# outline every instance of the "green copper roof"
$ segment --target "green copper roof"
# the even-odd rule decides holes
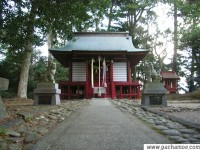
[[[127,34],[129,33],[125,32],[81,32],[79,33],[74,33],[74,38],[71,40],[67,42],[66,46],[65,46],[61,48],[52,48],[48,50],[53,51],[62,52],[81,51],[100,51],[104,52],[111,51],[116,51],[135,52],[146,52],[146,50],[142,49],[135,48],[132,43],[132,37]]]

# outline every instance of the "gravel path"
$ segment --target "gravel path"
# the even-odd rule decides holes
[[[42,141],[39,141],[35,147],[35,149],[41,149],[62,150],[66,149],[75,150],[81,149],[82,150],[100,150],[121,149],[125,150],[138,149],[143,149],[143,144],[163,143],[173,143],[172,141],[157,132],[149,127],[149,124],[145,123],[129,113],[123,112],[116,108],[109,100],[93,100],[89,106],[79,112],[73,114],[69,119],[65,121],[52,132],[42,139]]]

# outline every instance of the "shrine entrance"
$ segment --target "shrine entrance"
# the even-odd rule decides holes
[[[111,94],[110,73],[110,61],[107,61],[103,56],[102,59],[99,55],[99,57],[95,59],[93,58],[90,63],[88,68],[89,76],[88,76],[90,80],[90,84],[92,89],[93,89],[93,98],[111,98]]]

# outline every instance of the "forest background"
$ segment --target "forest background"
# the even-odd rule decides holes
[[[179,90],[190,92],[197,90],[200,84],[200,1],[196,0],[98,0],[68,0],[64,1],[50,0],[1,0],[0,5],[0,76],[10,79],[9,90],[2,93],[4,97],[13,97],[17,96],[21,98],[33,98],[33,91],[48,66],[48,62],[55,61],[57,64],[57,70],[55,78],[58,83],[61,80],[66,80],[68,72],[67,68],[64,68],[49,55],[48,57],[42,56],[43,49],[39,50],[37,49],[48,42],[48,48],[55,47],[60,47],[64,46],[67,40],[73,37],[73,32],[104,31],[113,31],[121,32],[128,31],[133,38],[133,45],[138,48],[144,48],[149,50],[148,54],[137,66],[136,72],[132,77],[142,81],[145,81],[145,64],[152,62],[156,70],[172,70],[185,79],[185,85],[179,84]],[[165,28],[166,25],[160,26],[158,16],[170,18],[173,23],[169,28]],[[170,58],[166,64],[166,58]],[[164,12],[162,9],[166,9]]]

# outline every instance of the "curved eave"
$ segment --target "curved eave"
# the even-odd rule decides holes
[[[73,59],[78,59],[79,57],[79,60],[86,60],[94,57],[100,55],[110,59],[115,58],[117,58],[122,59],[122,55],[123,56],[130,61],[131,65],[135,65],[141,60],[145,57],[148,52],[148,51],[129,52],[125,51],[106,51],[108,52],[102,51],[71,51],[73,52],[66,51],[64,52],[60,51],[56,51],[50,50],[51,54],[63,65],[67,67],[72,60]]]
[[[71,51],[67,50],[69,51],[63,50],[63,51],[59,49],[49,49],[50,53],[58,53],[56,52],[63,53],[81,53],[79,52],[86,53],[93,53],[100,52],[104,53],[119,52],[133,53],[144,52],[150,52],[148,50],[142,49],[127,50],[123,49],[125,50],[111,50],[107,51],[103,50],[105,51],[99,50],[69,50]]]

